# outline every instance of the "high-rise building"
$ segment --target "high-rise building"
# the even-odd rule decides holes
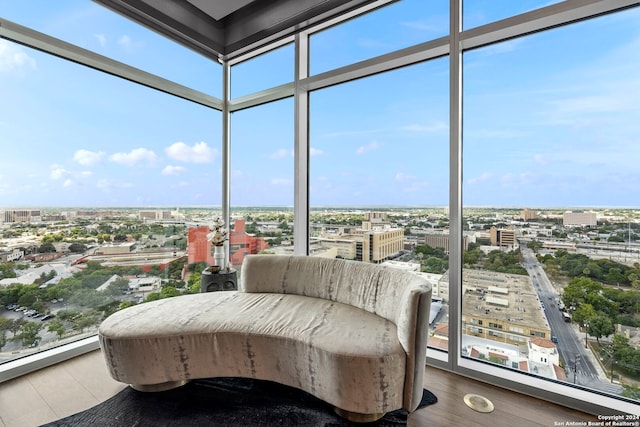
[[[159,221],[164,220],[171,220],[172,216],[170,211],[154,210],[140,210],[139,213],[139,218],[143,220]]]
[[[4,223],[30,223],[37,222],[41,221],[41,210],[5,210],[2,215],[2,219]]]
[[[330,247],[338,247],[338,253],[347,259],[375,263],[379,263],[392,258],[404,249],[404,229],[392,227],[387,217],[387,213],[381,212],[366,212],[361,227],[353,229],[348,232],[325,234],[320,237],[323,239],[323,245]],[[350,246],[348,242],[354,242]]]
[[[512,248],[515,247],[516,242],[515,235],[515,230],[510,227],[506,229],[499,229],[494,226],[490,228],[490,242],[492,246],[508,247]]]
[[[537,213],[529,208],[526,208],[522,210],[520,214],[520,218],[525,221],[528,221],[533,220],[537,218]]]
[[[576,212],[568,211],[563,213],[563,226],[580,226],[595,227],[597,224],[597,214],[594,212]]]
[[[425,244],[433,248],[440,248],[444,249],[446,253],[449,253],[449,239],[450,237],[448,233],[429,233],[425,235]],[[469,238],[466,234],[463,237],[463,249],[468,251],[469,242]]]

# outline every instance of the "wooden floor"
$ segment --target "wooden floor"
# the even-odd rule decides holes
[[[489,426],[493,427],[510,426],[556,426],[569,421],[580,422],[595,421],[596,417],[472,380],[431,367],[427,367],[425,382],[427,388],[437,396],[439,402],[414,412],[409,419],[408,427],[439,426]],[[98,350],[46,369],[0,384],[0,427],[23,427],[38,426],[86,409],[110,397],[125,387],[108,376],[102,356]],[[476,412],[465,405],[463,398],[468,393],[479,394],[491,400],[495,407],[494,411],[487,414]]]

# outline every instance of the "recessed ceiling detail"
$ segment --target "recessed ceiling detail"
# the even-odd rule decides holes
[[[370,3],[386,4],[398,0],[153,0],[93,0],[100,4],[211,58],[221,57],[229,59],[266,44],[291,35]]]

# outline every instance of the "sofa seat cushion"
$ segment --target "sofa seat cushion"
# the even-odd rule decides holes
[[[390,321],[364,310],[334,301],[291,294],[251,293],[229,291],[188,295],[141,304],[115,313],[102,323],[99,330],[100,342],[112,376],[119,381],[137,385],[149,385],[179,380],[223,376],[249,377],[274,381],[302,389],[331,404],[345,410],[362,413],[386,412],[402,407],[406,365],[406,355],[398,340],[396,326]]]

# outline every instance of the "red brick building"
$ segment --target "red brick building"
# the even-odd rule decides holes
[[[234,227],[231,231],[229,241],[230,261],[233,266],[241,266],[245,256],[249,254],[256,254],[268,248],[268,243],[261,238],[251,235],[246,233],[246,223],[244,219],[237,219],[234,223]]]
[[[207,235],[210,231],[208,226],[204,225],[203,226],[191,227],[188,230],[187,239],[188,245],[187,247],[188,263],[191,264],[199,262],[205,262],[210,265],[213,265],[213,255],[211,249],[211,244],[207,239]]]
[[[229,238],[229,259],[232,265],[238,267],[242,264],[245,256],[249,254],[256,254],[268,247],[268,243],[261,238],[246,233],[246,225],[245,220],[241,219],[234,220],[234,228],[230,231]],[[207,235],[210,231],[208,226],[204,225],[202,226],[192,227],[188,229],[187,242],[188,263],[205,262],[210,265],[214,264],[213,256],[211,248],[211,244],[207,239]]]

